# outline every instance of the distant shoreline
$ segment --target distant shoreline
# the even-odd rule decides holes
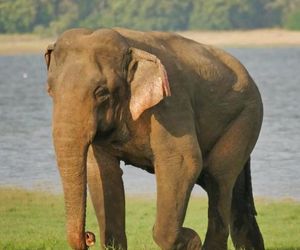
[[[293,31],[278,29],[258,29],[260,30],[230,31],[187,31],[177,32],[177,33],[190,39],[192,39],[201,43],[209,44],[222,47],[261,47],[300,46],[300,31]],[[42,38],[36,35],[26,34],[20,34],[12,35],[0,34],[0,55],[30,54],[33,53],[42,53],[46,50],[47,45],[54,42],[56,38]]]
[[[177,32],[183,36],[201,43],[214,45],[224,47],[272,47],[289,46],[293,47],[300,46],[300,31],[294,31],[279,29],[260,29],[256,30],[232,31],[191,31]]]
[[[62,186],[57,189],[51,186],[47,185],[43,186],[42,184],[37,186],[29,187],[24,187],[11,184],[6,185],[4,184],[0,184],[0,193],[6,190],[13,192],[24,192],[40,194],[46,195],[61,196],[63,195]],[[258,194],[254,194],[253,196],[257,202],[280,202],[284,203],[286,202],[295,203],[300,205],[300,199],[296,197],[290,196],[278,196],[278,197],[270,195],[271,196]],[[138,199],[147,200],[156,198],[156,191],[152,192],[147,192],[133,193],[125,189],[126,197],[132,199]],[[194,192],[191,193],[191,199],[200,199],[207,200],[207,196],[204,190],[200,193]]]

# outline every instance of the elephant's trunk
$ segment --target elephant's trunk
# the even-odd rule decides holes
[[[74,114],[69,114],[58,112],[56,112],[54,107],[53,131],[54,145],[60,174],[63,186],[64,193],[67,224],[67,234],[69,243],[72,248],[80,250],[87,249],[85,239],[85,223],[86,203],[87,169],[86,164],[88,148],[91,140],[90,136],[92,132],[88,132],[88,126],[83,121],[87,122],[86,120],[76,119]]]

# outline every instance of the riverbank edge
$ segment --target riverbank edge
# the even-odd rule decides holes
[[[39,195],[39,196],[43,195],[48,196],[59,197],[63,197],[63,193],[61,189],[61,191],[56,191],[50,188],[50,189],[45,188],[41,187],[25,188],[20,187],[11,185],[0,185],[0,193],[4,191],[11,192],[17,192],[15,193],[21,192]],[[261,203],[292,203],[299,204],[300,206],[300,199],[298,199],[294,197],[285,196],[281,197],[265,196],[261,195],[254,195],[254,198],[256,202]],[[127,194],[125,190],[125,194],[127,198],[137,200],[155,200],[156,198],[156,193],[141,193],[133,193],[127,192]],[[207,196],[203,190],[203,193],[192,193],[191,196],[192,199],[199,199],[204,201],[208,200]]]
[[[227,31],[187,31],[177,32],[178,34],[201,43],[214,45],[221,47],[300,47],[300,31],[294,31],[279,29],[260,29],[258,30],[249,30]],[[31,34],[0,34],[0,55],[32,54],[36,54],[43,53],[49,44],[53,43],[57,38],[46,38]]]

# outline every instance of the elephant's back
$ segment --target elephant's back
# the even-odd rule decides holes
[[[210,45],[202,44],[186,38],[174,33],[153,31],[148,32],[144,32],[120,28],[114,29],[123,36],[128,42],[130,46],[142,49],[157,56],[163,63],[166,67],[173,92],[177,89],[181,93],[186,90],[191,98],[196,95],[200,103],[209,101],[212,102],[227,101],[240,102],[243,100],[252,102],[260,99],[260,95],[254,82],[248,72],[238,59],[221,49]]]
[[[157,55],[162,54],[166,55],[169,54],[178,55],[179,62],[183,56],[184,58],[184,54],[189,54],[197,50],[198,54],[205,55],[206,51],[205,46],[202,44],[189,39],[183,37],[175,33],[171,32],[150,31],[146,32],[133,30],[122,28],[115,28],[113,29],[123,36],[128,42],[130,46],[137,47],[141,49],[144,49]]]
[[[127,41],[130,46],[144,50],[157,56],[169,70],[172,74],[177,70],[176,74],[185,74],[187,72],[193,74],[201,80],[201,82],[217,82],[219,83],[224,82],[224,78],[230,78],[227,82],[231,81],[235,77],[234,73],[241,74],[247,78],[244,82],[248,80],[247,72],[245,69],[235,58],[224,51],[215,47],[203,44],[197,42],[181,36],[175,33],[167,32],[160,32],[156,31],[144,32],[120,28],[115,28],[114,30],[121,34]],[[233,70],[229,64],[234,64],[235,68]],[[178,73],[179,71],[183,73]]]

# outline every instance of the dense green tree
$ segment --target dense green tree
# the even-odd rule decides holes
[[[35,0],[36,13],[35,20],[35,24],[37,24],[46,27],[56,15],[55,11],[56,11],[57,0]]]
[[[102,1],[85,20],[81,22],[81,25],[87,25],[91,27],[106,27],[119,26],[128,27],[145,30],[155,29],[160,30],[182,30],[188,28],[189,14],[191,7],[190,1],[186,1],[184,2],[180,0],[166,1],[157,0],[145,1],[128,0],[126,1],[112,1],[108,2]]]
[[[2,0],[0,3],[0,30],[3,32],[10,32],[14,33],[19,32],[28,32],[32,30],[37,12],[35,0],[20,0],[10,1]]]
[[[78,5],[76,0],[63,0],[57,1],[59,0],[54,0],[54,13],[52,21],[49,23],[49,27],[50,31],[54,34],[60,33],[64,30],[68,28],[75,27],[78,21],[79,13]]]
[[[225,1],[221,0],[213,0],[207,1],[203,0],[193,1],[193,11],[190,17],[190,24],[189,28],[194,29],[245,29],[261,27],[263,26],[264,9],[264,5],[262,0],[229,0]]]
[[[73,27],[86,27],[95,28],[121,26],[135,29],[148,30],[174,30],[197,29],[247,29],[267,27],[284,27],[294,29],[300,29],[299,19],[300,7],[300,0],[184,0],[145,0],[141,1],[131,0],[55,0],[0,0],[0,33],[32,32],[32,31],[49,34],[55,34],[60,33],[64,30]]]
[[[284,27],[288,28],[289,29],[296,30],[300,30],[300,10],[296,10],[294,11],[287,16],[286,19],[284,23]]]
[[[225,1],[215,0],[208,1],[202,0],[197,1],[193,1],[193,10],[191,14],[190,19],[189,28],[194,29],[230,29],[230,23],[227,15],[228,13],[228,5]]]
[[[90,1],[82,0],[77,0],[78,5],[79,9],[79,16],[78,25],[82,26],[95,27],[97,26],[94,23],[101,19],[102,15],[108,8],[108,0],[88,0]]]
[[[280,18],[280,23],[283,27],[291,29],[300,29],[300,16],[299,18],[300,12],[300,0],[272,0],[270,4],[271,8],[276,9],[278,10]]]

